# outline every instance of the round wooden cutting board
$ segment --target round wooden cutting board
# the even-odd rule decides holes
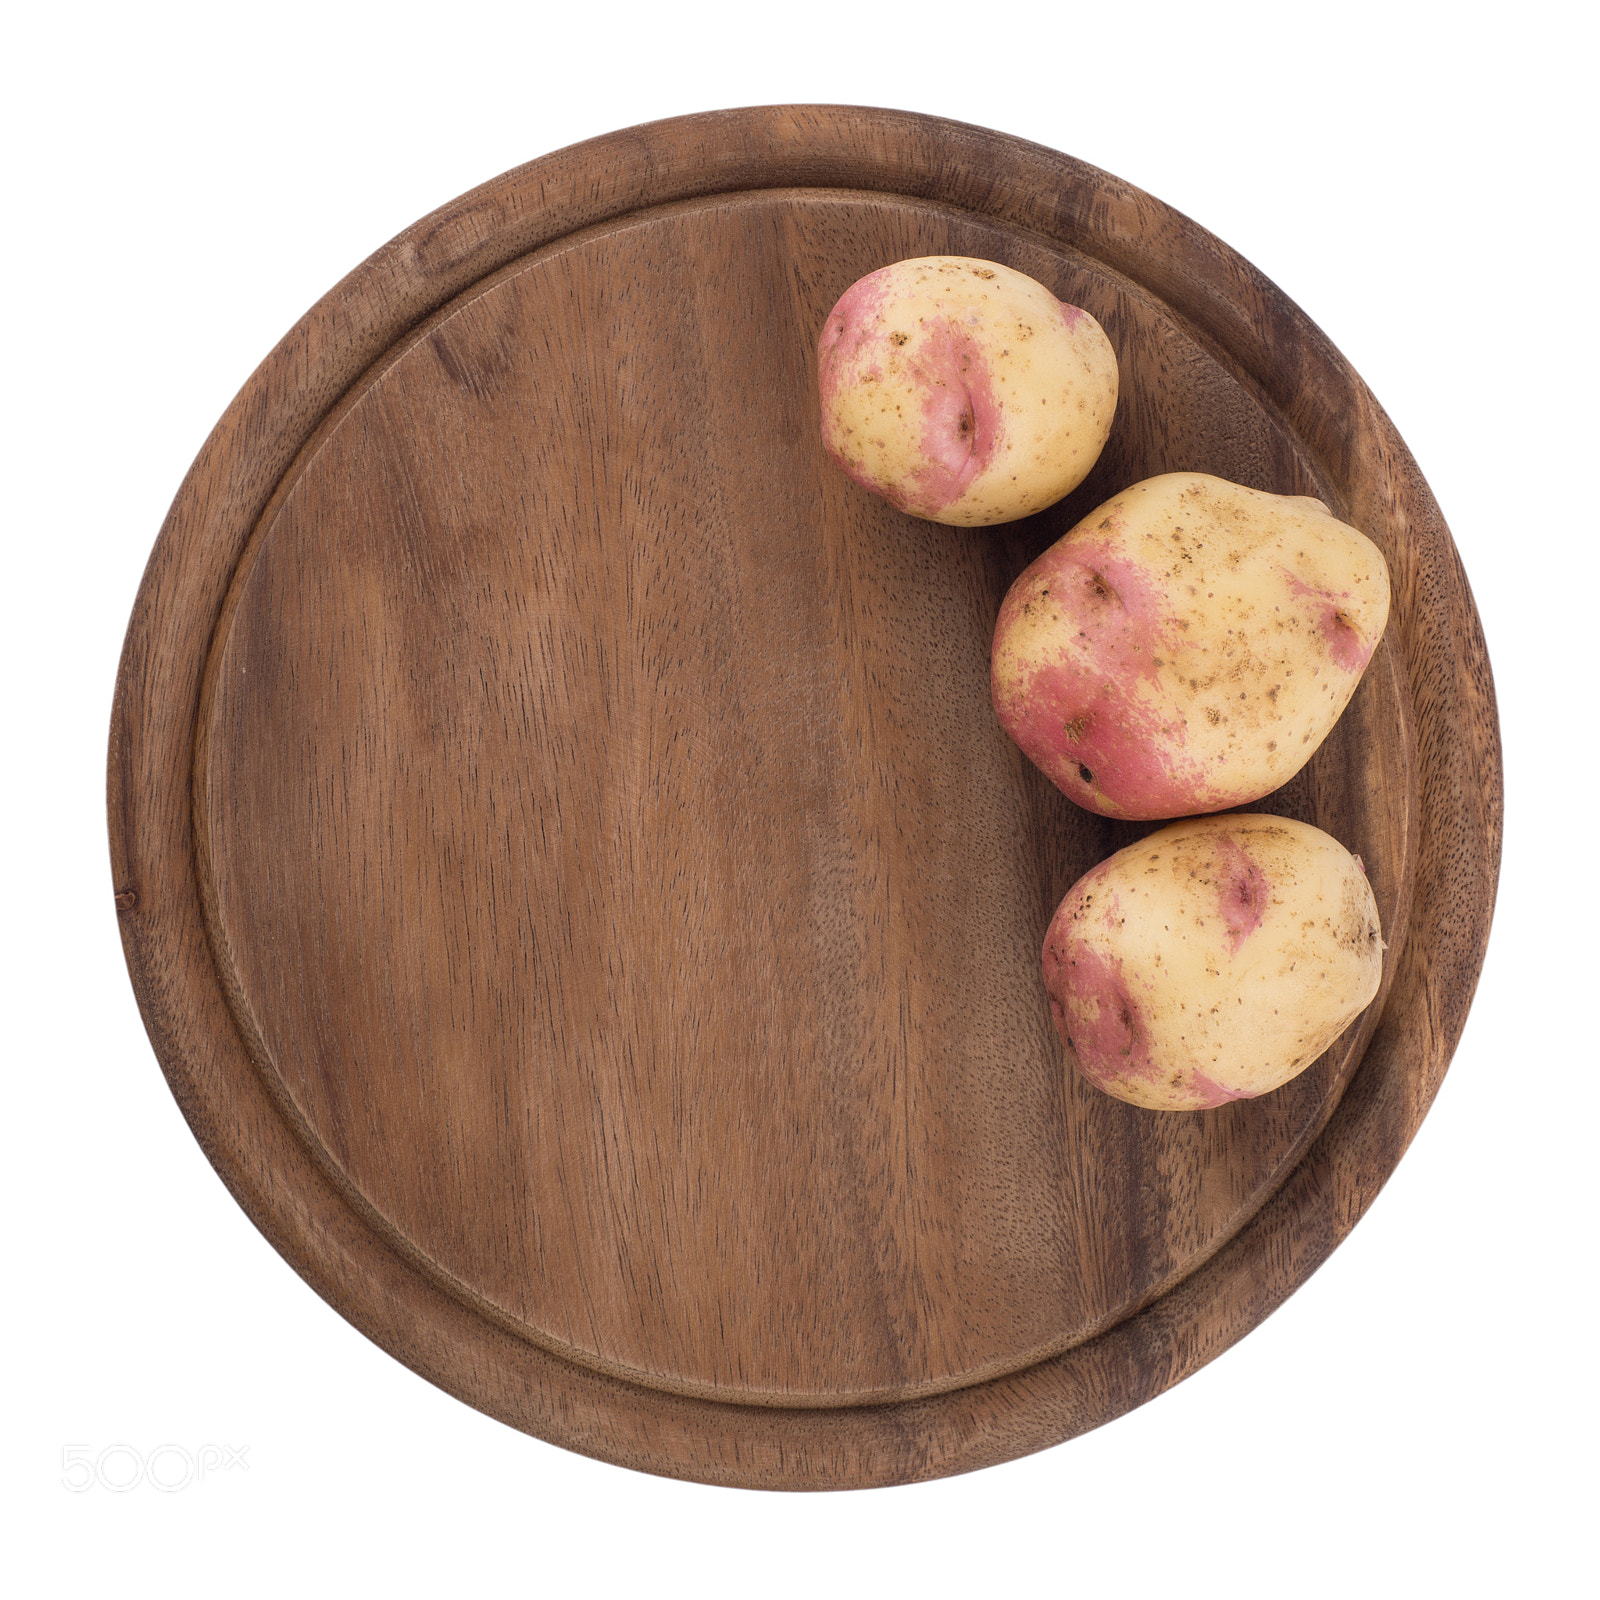
[[[615,134],[520,167],[420,222],[333,289],[271,354],[224,416],[179,492],[141,588],[123,656],[111,739],[109,824],[127,960],[156,1052],[199,1141],[253,1221],[322,1295],[393,1355],[467,1402],[538,1436],[627,1466],[721,1483],[786,1488],[859,1487],[955,1473],[1042,1448],[1118,1415],[1194,1371],[1269,1314],[1343,1238],[1398,1160],[1434,1094],[1462,1025],[1487,938],[1500,848],[1500,759],[1489,667],[1470,595],[1439,512],[1398,436],[1344,360],[1277,289],[1197,226],[1104,172],[998,134],[897,112],[805,107],[709,114]],[[1096,1093],[1063,1065],[1039,975],[1040,940],[1058,899],[1087,868],[1155,826],[1108,823],[1056,793],[1000,733],[988,701],[988,647],[1000,599],[1019,570],[1101,500],[1146,475],[1190,469],[1325,501],[1381,544],[1394,577],[1390,630],[1346,715],[1302,774],[1258,807],[1318,824],[1365,858],[1389,943],[1379,999],[1315,1067],[1276,1094],[1204,1114],[1150,1114]],[[1089,480],[1056,509],[1002,529],[955,530],[900,515],[838,474],[818,444],[815,343],[827,310],[856,277],[896,259],[939,252],[1005,261],[1099,318],[1120,355],[1121,401],[1111,441]]]

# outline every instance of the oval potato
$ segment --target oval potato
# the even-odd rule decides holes
[[[1138,819],[1194,815],[1252,803],[1289,780],[1321,745],[1353,693],[1386,626],[1390,598],[1387,567],[1377,546],[1314,499],[1268,494],[1199,473],[1175,473],[1143,481],[1103,504],[1020,574],[1000,608],[992,649],[991,684],[996,716],[1017,744],[1069,798],[1102,815]]]
[[[827,317],[819,341],[819,384],[823,446],[849,477],[905,512],[948,524],[972,526],[1011,521],[1045,508],[1076,487],[1094,464],[1110,432],[1117,396],[1118,362],[1104,331],[1089,313],[1059,301],[1037,281],[998,263],[962,257],[936,256],[902,261],[869,274],[847,290]]]
[[[1046,933],[1042,966],[1054,1024],[1082,1076],[1107,1092],[1136,1105],[1158,1109],[1204,1109],[1269,1092],[1307,1068],[1372,1000],[1380,984],[1384,951],[1375,899],[1360,862],[1331,836],[1306,824],[1262,814],[1188,819],[1158,831],[1093,868],[1065,895]]]

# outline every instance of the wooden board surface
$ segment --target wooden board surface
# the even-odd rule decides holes
[[[207,443],[162,532],[128,633],[111,741],[110,826],[126,952],[155,1048],[202,1145],[258,1226],[326,1298],[396,1356],[483,1410],[575,1449],[661,1473],[769,1487],[847,1487],[958,1472],[1060,1441],[1159,1392],[1245,1333],[1325,1258],[1398,1161],[1450,1058],[1486,941],[1500,841],[1499,753],[1487,659],[1446,528],[1399,439],[1347,365],[1284,296],[1191,222],[1080,162],[983,131],[892,112],[783,108],[690,118],[611,136],[518,169],[420,223],[338,286],[265,362]],[[1085,869],[1147,830],[1081,812],[1033,771],[997,729],[987,698],[988,636],[1011,578],[1087,510],[1136,478],[1183,468],[1324,499],[1383,546],[1396,584],[1391,628],[1345,718],[1305,772],[1259,807],[1318,823],[1366,859],[1390,946],[1379,1000],[1316,1067],[1275,1095],[1197,1115],[1150,1114],[1100,1096],[1064,1069],[1039,978],[1039,943],[1057,899]],[[1112,440],[1090,479],[1060,507],[1003,530],[953,530],[898,515],[839,476],[816,438],[815,333],[839,292],[876,265],[938,251],[1003,260],[1098,316],[1119,352],[1122,397]]]

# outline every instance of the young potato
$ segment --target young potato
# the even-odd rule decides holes
[[[1288,781],[1315,752],[1346,706],[1386,625],[1390,597],[1387,567],[1377,546],[1314,499],[1273,495],[1198,473],[1174,473],[1139,482],[1090,514],[1022,573],[1001,604],[992,651],[992,695],[999,722],[1025,753],[1074,801],[1102,815],[1146,820],[1203,813],[1253,802]]]
[[[1229,815],[1180,821],[1121,851],[1086,874],[1064,897],[1046,933],[1042,965],[1054,1023],[1081,1075],[1113,1096],[1143,1107],[1168,1110],[1204,1109],[1269,1092],[1307,1068],[1369,1004],[1379,988],[1384,950],[1375,900],[1359,860],[1327,834],[1306,824],[1266,815]]]
[[[1091,469],[1109,435],[1117,397],[1117,360],[1105,333],[1089,313],[1059,301],[1039,283],[996,262],[937,255],[903,261],[864,276],[841,297],[824,324],[819,343],[819,382],[823,446],[849,477],[903,511],[948,524],[971,526],[1006,522],[1044,509],[1075,487]]]

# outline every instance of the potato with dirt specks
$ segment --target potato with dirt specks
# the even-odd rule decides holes
[[[1139,482],[1089,515],[1020,574],[1001,606],[994,637],[990,677],[996,714],[1007,733],[1065,794],[1088,809],[1114,818],[1155,819],[1211,812],[1253,802],[1290,780],[1317,750],[1348,703],[1386,626],[1390,596],[1387,567],[1376,545],[1313,498],[1270,494],[1199,473],[1174,473]]]
[[[1188,819],[1158,831],[1093,868],[1064,897],[1046,933],[1042,966],[1054,1024],[1083,1078],[1116,1097],[1153,1110],[1204,1110],[1276,1089],[1314,1062],[1375,997],[1381,980],[1384,950],[1375,899],[1360,861],[1328,834],[1302,823],[1263,814]]]
[[[825,320],[819,343],[819,384],[823,446],[849,477],[906,513],[957,526],[991,525],[1030,515],[1058,501],[1086,477],[1109,436],[1117,399],[1118,360],[1102,328],[1088,312],[1060,301],[1038,282],[998,263],[961,257],[936,256],[902,261],[869,274],[846,291]]]

